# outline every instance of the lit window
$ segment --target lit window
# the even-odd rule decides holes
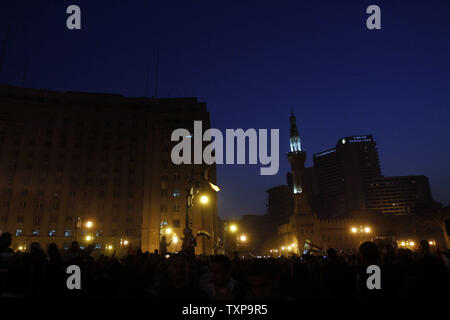
[[[173,197],[177,197],[181,196],[181,191],[178,189],[174,189],[173,196]]]
[[[66,237],[71,237],[72,235],[72,231],[70,230],[65,230],[64,235]]]
[[[21,229],[17,229],[16,232],[16,237],[24,236],[23,235],[23,230]]]
[[[33,230],[32,233],[33,236],[38,236],[39,234],[39,230]]]
[[[51,236],[51,237],[56,235],[56,230],[50,230],[49,232],[49,236]]]

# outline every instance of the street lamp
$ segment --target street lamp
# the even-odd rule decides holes
[[[93,222],[91,221],[87,221],[86,224],[85,224],[88,229],[92,227],[93,226]]]
[[[183,231],[183,236],[182,249],[192,254],[196,253],[194,247],[195,247],[196,239],[189,224],[189,209],[193,207],[193,199],[199,191],[200,186],[198,182],[193,181],[194,177],[194,172],[192,172],[190,177],[188,181],[188,185],[186,197],[186,220],[185,227]],[[207,170],[203,178],[216,193],[221,189],[215,185],[208,180]],[[207,195],[201,195],[200,198],[200,203],[204,205],[209,201]],[[205,248],[205,246],[202,247]]]
[[[200,202],[203,204],[207,204],[209,200],[207,196],[206,195],[202,195],[200,198]]]
[[[237,226],[233,224],[234,225],[231,225],[229,229],[230,229],[230,231],[234,233],[235,232],[237,231]]]
[[[246,235],[241,235],[239,239],[240,239],[241,242],[246,242],[247,240],[247,239]]]

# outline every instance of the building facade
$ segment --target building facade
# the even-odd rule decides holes
[[[382,177],[376,143],[371,135],[361,135],[359,136],[352,136],[339,139],[335,148],[318,153],[313,156],[314,166],[317,180],[320,205],[318,209],[320,216],[327,217],[342,216],[356,210],[362,210],[366,209],[367,195],[371,182]]]
[[[61,92],[27,89],[2,85],[0,91],[0,229],[12,233],[15,248],[27,246],[35,240],[43,245],[54,242],[65,248],[75,239],[82,245],[92,244],[99,248],[115,248],[125,243],[148,252],[158,248],[163,229],[171,228],[173,237],[182,237],[185,225],[186,199],[189,178],[193,177],[202,193],[207,193],[210,198],[207,206],[195,205],[192,209],[190,222],[193,231],[206,230],[211,234],[211,239],[199,241],[196,253],[210,253],[214,250],[217,210],[215,193],[211,192],[203,178],[206,169],[211,182],[215,182],[215,166],[197,165],[173,165],[170,156],[171,146],[171,132],[177,128],[186,128],[192,132],[193,120],[203,120],[203,128],[210,128],[209,116],[205,103],[200,103],[194,98],[155,99],[149,98],[127,98],[120,95]],[[181,241],[172,241],[170,251],[178,251],[181,246]]]
[[[367,208],[381,213],[384,215],[409,215],[418,213],[431,206],[433,202],[429,185],[428,178],[424,176],[398,176],[394,177],[384,177],[371,182],[367,198]]]

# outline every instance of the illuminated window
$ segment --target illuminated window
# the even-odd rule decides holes
[[[173,196],[173,197],[177,197],[181,196],[181,192],[180,189],[176,189],[178,188],[174,189]]]
[[[21,229],[17,229],[16,232],[16,237],[24,236],[23,235],[23,230]]]

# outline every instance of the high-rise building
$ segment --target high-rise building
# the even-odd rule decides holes
[[[0,230],[12,233],[15,247],[28,245],[35,240],[44,245],[53,242],[66,247],[74,240],[79,240],[82,245],[93,244],[98,248],[115,247],[125,244],[151,251],[158,248],[162,230],[172,229],[171,237],[182,237],[185,224],[186,195],[189,178],[193,176],[201,191],[209,194],[210,200],[206,206],[195,205],[190,214],[190,224],[195,234],[199,230],[207,230],[213,237],[198,242],[197,253],[212,253],[215,240],[217,205],[216,197],[202,177],[207,168],[210,181],[215,183],[215,166],[197,165],[173,165],[171,161],[171,132],[177,128],[186,128],[192,132],[193,120],[203,120],[203,128],[210,128],[209,116],[205,103],[200,103],[194,98],[155,99],[151,98],[128,98],[120,95],[62,92],[28,89],[1,85],[0,93]],[[178,251],[181,247],[181,241],[173,241],[169,250]]]
[[[364,210],[366,207],[366,195],[372,181],[382,177],[380,167],[379,159],[375,141],[371,135],[361,135],[346,137],[338,140],[336,147],[314,155],[313,159],[317,181],[320,200],[320,208],[318,208],[320,215],[329,217],[334,216],[341,216],[356,210]]]
[[[418,213],[431,205],[433,200],[432,199],[428,178],[424,176],[398,176],[394,177],[385,177],[377,179],[371,182],[369,191],[367,197],[367,209],[374,210],[386,215],[406,215]]]

